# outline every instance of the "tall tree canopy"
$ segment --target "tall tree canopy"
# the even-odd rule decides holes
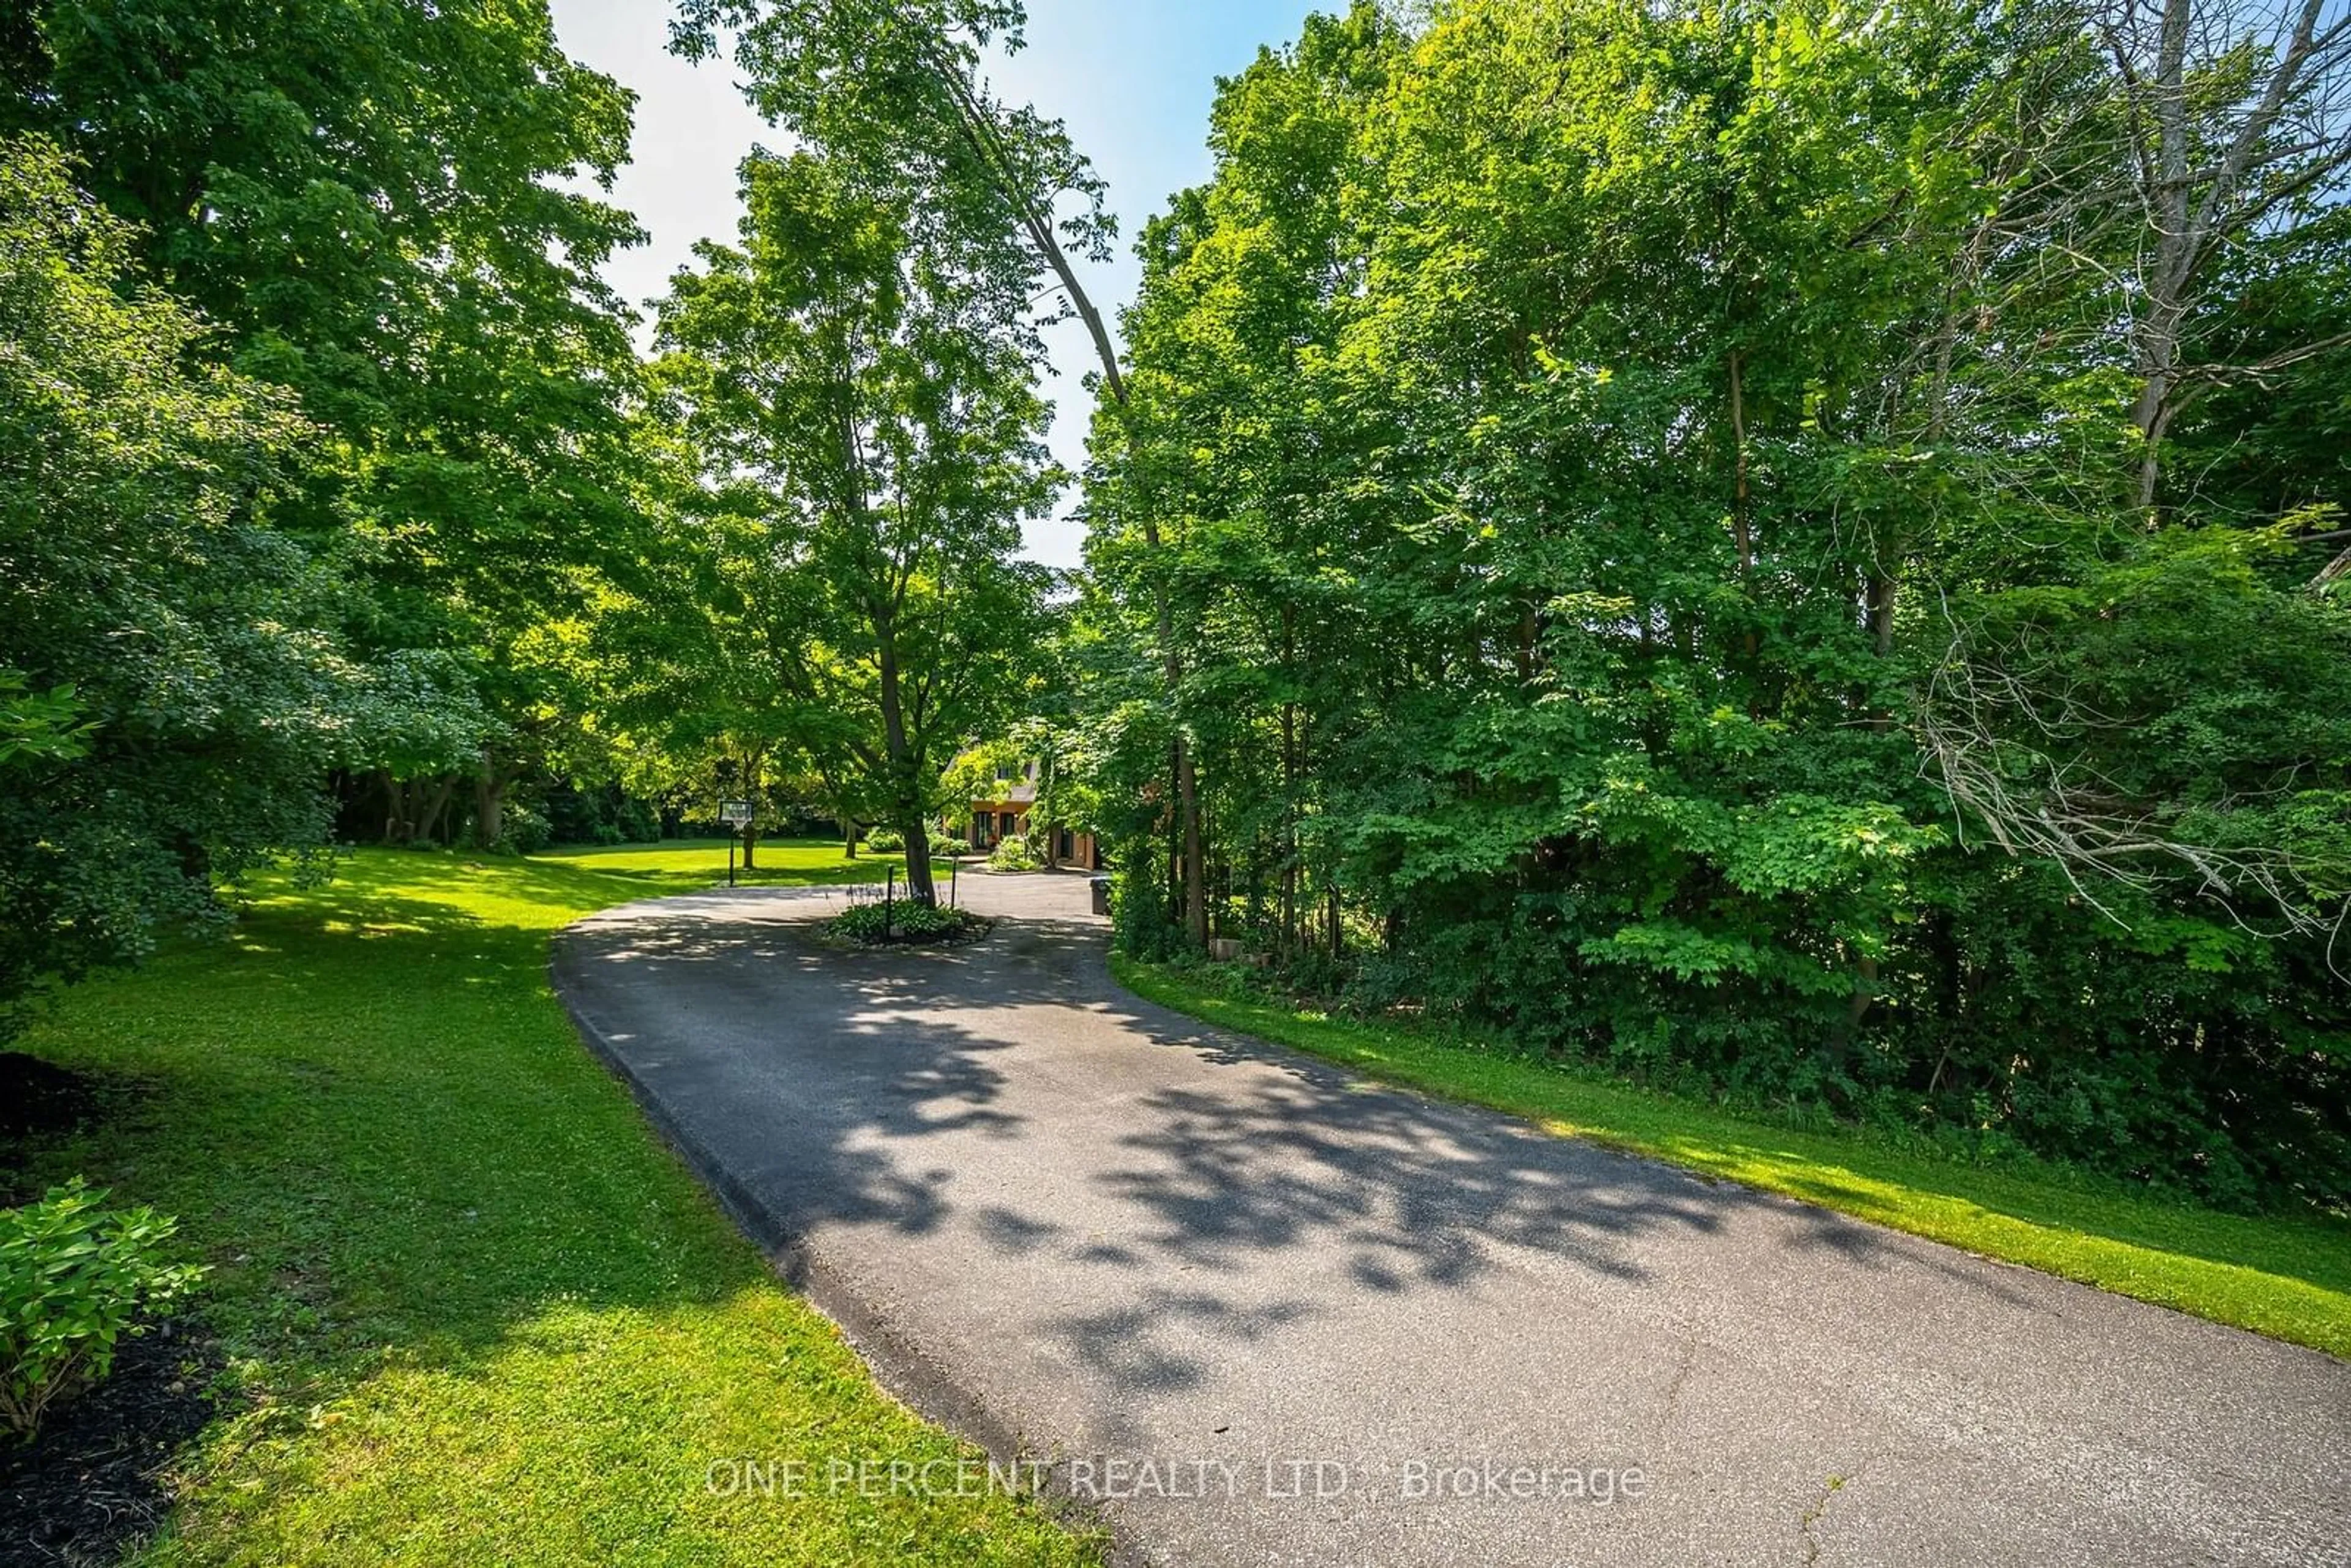
[[[33,0],[0,23],[0,135],[7,148],[0,392],[5,399],[0,706],[8,928],[0,1002],[139,949],[161,922],[217,914],[213,884],[263,852],[319,849],[334,830],[445,839],[467,813],[484,846],[504,840],[503,791],[527,768],[556,772],[577,754],[580,617],[645,556],[628,472],[635,369],[625,314],[594,271],[635,226],[586,187],[625,156],[628,95],[558,51],[543,0],[280,6],[246,0]]]
[[[301,423],[284,393],[200,361],[211,334],[185,306],[137,276],[134,232],[77,190],[54,147],[25,137],[0,141],[0,1037],[9,1032],[15,1005],[47,983],[139,955],[161,923],[209,912],[214,880],[260,853],[323,838],[325,771],[382,724],[333,638],[339,588],[319,560],[270,525],[290,492]]]
[[[1224,84],[1211,124],[1215,174],[1147,229],[1123,400],[1104,399],[1088,484],[1092,616],[1138,674],[1179,648],[1186,664],[1162,731],[1192,737],[1210,842],[1197,879],[1217,927],[1282,956],[1299,981],[1493,1021],[1536,1045],[1674,1082],[2032,1146],[2244,1200],[2351,1191],[2341,919],[2351,880],[2351,617],[2325,578],[2340,544],[2338,454],[2270,421],[2271,409],[2338,404],[2346,23],[2321,8],[1878,5],[1457,0],[1409,27],[1363,4]],[[1190,943],[1180,812],[1139,813],[1127,850],[1127,941]],[[1125,749],[1125,790],[1151,801],[1165,752]]]
[[[611,251],[639,237],[633,220],[579,184],[609,178],[626,152],[630,96],[561,55],[543,0],[455,0],[427,5],[344,0],[291,8],[254,0],[36,0],[23,25],[0,37],[0,66],[14,89],[0,119],[62,143],[100,202],[137,225],[146,272],[228,329],[210,347],[241,372],[288,387],[327,438],[312,450],[281,525],[311,537],[340,536],[350,572],[367,586],[347,602],[356,649],[405,664],[443,708],[472,716],[353,767],[371,783],[371,825],[402,838],[430,834],[461,775],[478,776],[480,838],[497,840],[499,791],[521,764],[561,747],[565,684],[531,653],[538,628],[580,613],[588,581],[633,560],[623,413],[633,369],[625,312],[595,274]]]
[[[925,831],[942,770],[954,751],[1008,713],[1019,694],[1019,664],[1037,639],[1043,572],[1017,559],[1020,522],[1050,502],[1054,476],[1040,441],[1046,411],[1034,388],[1039,352],[1027,309],[1027,269],[944,215],[912,207],[832,162],[806,153],[746,162],[742,247],[699,246],[700,270],[680,275],[661,312],[662,383],[676,402],[709,486],[698,544],[711,557],[709,643],[690,666],[718,675],[737,658],[756,658],[760,685],[788,705],[772,712],[773,737],[856,788],[907,841],[909,888],[919,901],[932,898]]]

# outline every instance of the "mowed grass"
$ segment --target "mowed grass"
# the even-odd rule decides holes
[[[643,877],[679,890],[726,882],[729,844],[723,839],[668,841],[659,844],[561,849],[532,857],[533,862],[611,874]],[[738,885],[818,885],[883,882],[893,869],[900,884],[904,883],[907,864],[904,854],[862,850],[855,860],[845,859],[841,843],[829,840],[773,840],[757,844],[757,868],[742,868],[740,844],[735,848]],[[944,889],[952,862],[934,858],[933,873]]]
[[[1036,1564],[1096,1562],[1101,1547],[1023,1499],[862,1494],[824,1485],[827,1461],[977,1459],[977,1453],[884,1396],[831,1324],[775,1279],[577,1040],[547,985],[548,937],[592,909],[710,881],[667,849],[507,860],[362,851],[320,889],[268,882],[226,941],[170,951],[142,971],[75,988],[24,1043],[40,1056],[134,1085],[122,1112],[71,1142],[35,1150],[32,1186],[81,1171],[123,1201],[148,1202],[181,1218],[185,1248],[214,1266],[199,1303],[228,1351],[242,1410],[214,1424],[188,1460],[174,1530],[144,1554],[160,1563]],[[809,1486],[736,1489],[738,1461],[810,1463]],[[804,856],[809,880],[829,880],[838,847],[797,845],[775,853],[775,876]]]
[[[1580,1137],[1788,1196],[1973,1251],[2344,1356],[2351,1356],[2351,1225],[2321,1217],[2243,1217],[2165,1202],[2054,1168],[1985,1167],[1885,1145],[1857,1133],[1803,1133],[1740,1119],[1699,1103],[1671,1097],[1427,1030],[1384,1027],[1227,993],[1200,973],[1113,956],[1115,977],[1144,998],[1221,1027],[1290,1046],[1385,1081],[1522,1116],[1558,1134]]]

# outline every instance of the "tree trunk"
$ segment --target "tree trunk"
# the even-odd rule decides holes
[[[1865,597],[1867,625],[1874,656],[1880,661],[1889,657],[1893,644],[1897,583],[1882,561],[1868,568]],[[1868,726],[1874,733],[1885,733],[1891,729],[1892,715],[1883,704],[1873,704],[1869,708]]]
[[[1208,936],[1205,843],[1199,808],[1196,775],[1191,754],[1178,737],[1177,785],[1182,821],[1182,850],[1185,888],[1186,927],[1189,943],[1196,951],[1207,950]]]
[[[2168,304],[2152,310],[2141,329],[2141,361],[2142,388],[2133,410],[2133,421],[2142,436],[2134,498],[2141,509],[2155,507],[2161,475],[2161,444],[2177,408],[2173,398],[2179,344],[2185,311]]]
[[[763,792],[765,745],[758,745],[747,749],[743,756],[739,786],[743,799],[751,804],[753,820],[742,826],[742,869],[745,873],[756,870],[756,852],[758,835],[756,821],[759,800]]]
[[[1157,827],[1164,827],[1166,836],[1165,908],[1172,913],[1182,907],[1182,871],[1183,867],[1181,814],[1171,800],[1163,810]],[[1180,770],[1181,746],[1180,737],[1170,745],[1170,779],[1174,779]]]
[[[937,899],[932,871],[926,824],[920,810],[907,814],[902,826],[904,838],[906,870],[905,883],[909,898],[922,904],[935,905]]]
[[[387,844],[395,844],[403,841],[402,835],[406,821],[403,786],[386,769],[378,771],[377,779],[384,794],[385,810],[381,841]]]
[[[1281,758],[1284,785],[1284,810],[1280,889],[1281,907],[1279,956],[1286,966],[1295,954],[1298,911],[1298,841],[1296,728],[1297,708],[1294,702],[1284,704],[1281,712]]]
[[[1734,438],[1734,484],[1732,522],[1738,573],[1742,582],[1751,574],[1755,553],[1750,515],[1751,490],[1749,467],[1748,437],[1743,398],[1743,364],[1741,353],[1735,349],[1728,355],[1729,411]],[[1761,641],[1752,628],[1744,633],[1741,646],[1751,667],[1757,657]]]
[[[432,837],[455,786],[455,775],[444,775],[438,781],[429,800],[411,827],[410,842],[426,841]]]
[[[908,896],[919,904],[935,906],[936,899],[931,874],[923,809],[919,758],[914,755],[904,720],[899,666],[887,618],[878,617],[878,696],[883,726],[886,760],[894,818],[905,840]]]
[[[1196,775],[1191,751],[1183,731],[1179,697],[1184,664],[1174,637],[1171,603],[1165,580],[1155,574],[1153,580],[1155,628],[1163,657],[1164,680],[1176,723],[1172,759],[1178,815],[1177,853],[1186,902],[1185,925],[1192,949],[1204,953],[1207,947],[1205,850],[1197,815]],[[1141,507],[1146,544],[1155,559],[1163,555],[1162,535],[1146,499]],[[1123,407],[1124,400],[1122,389],[1117,395]]]
[[[1032,820],[1037,832],[1042,835],[1045,844],[1044,862],[1048,870],[1059,870],[1061,864],[1056,820],[1057,803],[1055,800],[1054,761],[1050,740],[1049,736],[1040,765],[1040,786]]]
[[[1729,412],[1734,441],[1734,483],[1732,525],[1738,570],[1742,579],[1750,571],[1753,559],[1753,545],[1750,517],[1750,490],[1746,425],[1744,414],[1742,359],[1740,353],[1733,349],[1728,360]]]
[[[212,886],[212,855],[209,848],[197,835],[180,829],[172,833],[173,850],[183,876],[210,893]]]
[[[2151,513],[2159,502],[2163,443],[2200,368],[2182,358],[2212,272],[2234,238],[2252,234],[2272,220],[2286,193],[2325,188],[2351,161],[2351,142],[2331,118],[2312,134],[2294,122],[2303,107],[2333,99],[2343,68],[2346,37],[2338,10],[2325,0],[2303,0],[2237,14],[2211,6],[2200,16],[2194,0],[2159,0],[2159,7],[2128,8],[2105,27],[2108,42],[2137,98],[2133,122],[2152,122],[2154,146],[2136,146],[2139,197],[2151,226],[2133,278],[2142,303],[2129,330],[2141,385],[2132,414],[2142,439],[2136,478],[2137,503]],[[2250,47],[2253,75],[2235,87],[2240,105],[2215,119],[2202,99],[2202,79]],[[2151,57],[2133,61],[2146,37],[2140,29],[2149,16],[2156,21]],[[2255,18],[2252,32],[2240,36],[2239,24]]]
[[[2172,411],[2170,407],[2194,240],[2190,231],[2189,129],[2185,69],[2192,0],[2165,0],[2158,47],[2152,108],[2158,129],[2154,188],[2148,212],[2154,231],[2151,261],[2140,273],[2147,309],[2137,327],[2141,390],[2132,414],[2142,439],[2136,499],[2142,508],[2153,507],[2160,477],[2159,443]]]
[[[498,768],[489,753],[486,749],[475,781],[476,814],[474,837],[476,847],[486,851],[496,848],[503,837],[503,798],[512,779]]]

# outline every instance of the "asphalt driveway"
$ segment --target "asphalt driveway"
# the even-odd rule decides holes
[[[583,921],[558,946],[556,981],[583,1030],[785,1271],[842,1324],[889,1386],[991,1448],[1053,1459],[1052,1485],[1101,1502],[1130,1559],[1172,1564],[1837,1564],[2351,1563],[2351,1364],[1773,1197],[1535,1132],[1504,1116],[1376,1087],[1287,1051],[1226,1035],[1138,1000],[1112,984],[1080,877],[966,878],[965,902],[1007,917],[984,942],[952,951],[843,952],[819,941],[811,923],[841,908],[842,890],[748,890],[650,902]],[[905,1485],[987,1484],[935,1475]]]

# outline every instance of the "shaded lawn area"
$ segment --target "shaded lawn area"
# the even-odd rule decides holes
[[[136,1086],[126,1113],[37,1150],[13,1181],[32,1186],[75,1173],[182,1218],[183,1241],[215,1266],[198,1303],[227,1350],[240,1409],[210,1427],[192,1450],[173,1531],[146,1553],[155,1563],[1077,1563],[1098,1560],[1099,1541],[1066,1531],[1034,1502],[998,1497],[864,1496],[822,1485],[824,1460],[978,1458],[883,1396],[830,1322],[780,1285],[574,1036],[546,980],[549,934],[592,909],[709,882],[663,850],[518,861],[362,850],[322,889],[265,882],[226,940],[170,951],[143,971],[75,988],[22,1044],[42,1057]],[[810,1495],[713,1494],[712,1466],[812,1460]]]
[[[1986,1167],[1886,1145],[1857,1132],[1806,1133],[1744,1120],[1708,1106],[1428,1030],[1375,1025],[1230,993],[1217,974],[1112,956],[1114,977],[1142,998],[1212,1024],[1280,1043],[1356,1069],[1367,1076],[1522,1116],[1558,1134],[1576,1136],[1788,1196],[1948,1244],[2341,1355],[2351,1356],[2351,1224],[2324,1217],[2233,1216],[2148,1197],[2113,1183],[2053,1167]]]

